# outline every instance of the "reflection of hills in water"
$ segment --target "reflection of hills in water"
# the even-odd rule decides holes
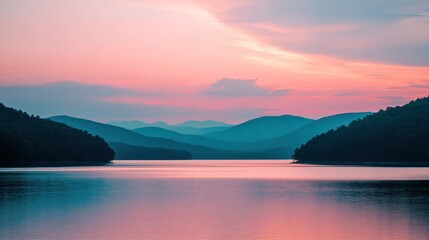
[[[55,239],[60,236],[67,239],[86,238],[116,239],[120,237],[131,239],[144,237],[148,239],[186,239],[196,236],[206,239],[259,239],[280,237],[284,239],[407,239],[425,239],[429,222],[429,193],[427,180],[411,181],[313,180],[321,176],[342,172],[347,168],[335,167],[286,167],[290,173],[303,168],[313,170],[311,179],[284,179],[278,178],[264,179],[257,176],[258,163],[262,163],[261,172],[284,172],[285,167],[275,162],[245,161],[231,162],[232,168],[224,164],[216,165],[215,161],[188,162],[188,168],[183,164],[164,162],[125,161],[123,165],[101,167],[96,169],[89,167],[51,169],[47,168],[34,171],[30,169],[20,173],[0,172],[0,211],[3,216],[0,220],[0,239],[42,238]],[[183,168],[182,172],[192,173],[199,171],[202,166],[206,171],[215,171],[218,177],[209,178],[164,176],[174,169]],[[361,167],[361,171],[377,178],[386,168]],[[232,176],[231,172],[247,173],[247,178],[222,178],[224,174]],[[402,174],[411,177],[423,176],[419,172],[413,173],[417,169],[407,168]]]

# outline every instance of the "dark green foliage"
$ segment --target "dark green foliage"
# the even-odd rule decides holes
[[[151,148],[139,146],[130,145],[121,143],[110,142],[109,145],[114,149],[116,154],[114,159],[127,160],[185,160],[192,159],[192,155],[189,152],[169,149],[161,148]]]
[[[37,162],[44,162],[79,161],[102,162],[108,162],[113,159],[114,153],[103,139],[97,136],[93,136],[83,131],[75,129],[63,124],[40,118],[37,116],[31,116],[21,111],[6,107],[0,103],[0,165],[6,165],[10,163]]]
[[[377,113],[368,116],[363,119],[354,121],[347,127],[343,126],[320,135],[313,138],[295,151],[294,158],[302,162],[412,162],[429,163],[429,97],[425,97],[411,102],[401,107],[390,107],[385,110],[381,110]]]

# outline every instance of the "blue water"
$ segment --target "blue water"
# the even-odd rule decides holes
[[[77,167],[0,169],[0,239],[174,239],[256,239],[339,239],[364,240],[426,239],[429,234],[429,168],[345,167],[296,165],[286,161],[242,161],[122,161],[106,167]]]

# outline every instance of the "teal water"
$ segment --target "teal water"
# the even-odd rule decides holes
[[[153,240],[196,239],[298,239],[336,239],[365,240],[426,239],[429,234],[429,168],[355,167],[315,166],[290,164],[290,161],[121,161],[105,167],[73,167],[0,169],[0,239],[148,239]]]

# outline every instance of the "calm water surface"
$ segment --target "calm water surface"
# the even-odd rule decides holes
[[[184,240],[205,239],[234,240],[238,239],[253,240],[285,240],[316,239],[361,240],[429,239],[429,168],[347,167],[306,166],[292,164],[288,161],[247,161],[121,161],[107,167],[88,167],[0,169],[0,239],[113,239]]]

